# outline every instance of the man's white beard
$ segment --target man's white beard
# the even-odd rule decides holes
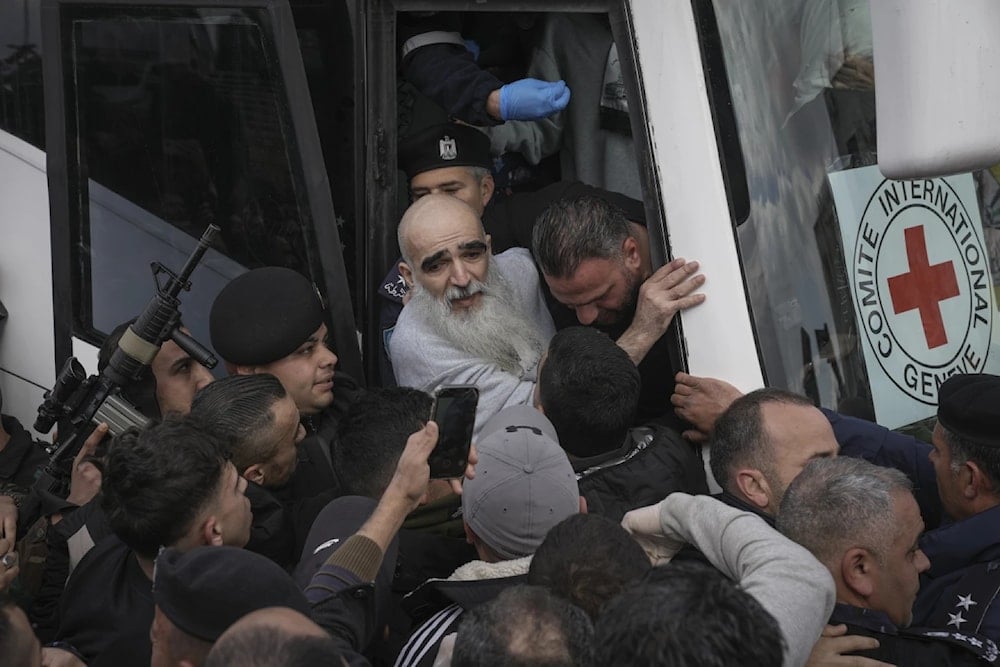
[[[515,301],[513,289],[491,262],[484,282],[472,280],[466,288],[450,287],[442,298],[436,298],[418,285],[414,285],[409,306],[421,314],[432,331],[463,351],[497,365],[507,372],[519,376],[531,370],[537,364],[542,352],[543,341],[537,326],[520,308]],[[452,310],[450,300],[471,296],[481,292],[479,303],[469,309]]]

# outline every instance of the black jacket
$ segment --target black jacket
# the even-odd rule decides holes
[[[580,492],[587,502],[588,512],[604,515],[619,522],[627,511],[659,502],[671,493],[680,491],[690,494],[707,494],[708,490],[704,468],[698,447],[684,440],[676,431],[658,425],[631,428],[620,449],[593,457],[581,458],[571,457],[573,468],[577,473]]]
[[[990,639],[970,633],[922,628],[897,628],[884,613],[838,603],[830,619],[830,624],[847,624],[849,635],[860,635],[876,638],[880,644],[877,649],[856,652],[855,654],[894,664],[914,667],[958,665],[977,665],[996,664],[998,657],[997,646]]]
[[[507,588],[526,583],[527,574],[491,579],[455,581],[429,581],[406,599],[407,608],[414,618],[426,617],[402,648],[395,663],[401,667],[430,667],[434,663],[443,638],[458,630],[464,612],[491,601]],[[426,611],[437,610],[428,616]]]
[[[76,568],[67,583],[61,605],[59,630],[56,639],[71,645],[89,663],[118,642],[135,641],[144,648],[149,646],[149,629],[153,620],[154,602],[152,592],[152,583],[142,570],[133,552],[115,537],[109,537],[93,548]],[[148,664],[148,657],[135,655],[131,661],[120,664]]]
[[[304,416],[302,420],[308,435],[299,443],[297,467],[287,485],[272,492],[275,498],[283,505],[294,541],[291,553],[297,555],[301,552],[312,524],[316,517],[331,500],[344,494],[343,487],[333,468],[333,452],[336,445],[338,424],[354,401],[364,389],[348,374],[337,371],[334,380],[334,402],[318,415]]]

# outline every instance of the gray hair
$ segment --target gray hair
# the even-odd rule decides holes
[[[490,171],[484,167],[474,166],[467,166],[466,169],[468,173],[476,179],[477,183],[481,184],[486,177],[492,175]]]
[[[622,245],[632,234],[631,227],[620,208],[599,198],[591,196],[582,196],[574,199],[563,199],[551,204],[537,219],[532,235],[532,248],[535,259],[545,275],[557,278],[570,278],[585,259],[622,259]]]
[[[250,466],[268,461],[277,453],[278,441],[271,436],[274,423],[273,404],[287,396],[286,390],[274,375],[262,374],[229,376],[206,385],[195,396],[192,403],[191,415],[202,420],[216,435],[226,439],[231,447],[233,463],[241,474]]]
[[[912,493],[912,483],[902,472],[849,457],[812,460],[789,486],[780,505],[776,524],[779,531],[808,550],[819,560],[829,567],[840,559],[847,548],[860,546],[873,553],[879,562],[883,562],[889,546],[898,529],[893,503],[894,494]]]
[[[989,491],[993,493],[1000,493],[1000,449],[978,443],[962,437],[951,431],[939,422],[950,451],[952,472],[958,472],[964,464],[971,461],[977,464],[990,483]]]
[[[763,421],[762,406],[769,403],[796,405],[806,407],[814,407],[810,400],[802,396],[782,389],[765,388],[748,393],[735,400],[719,418],[714,426],[710,441],[710,465],[714,478],[725,490],[732,492],[733,473],[739,468],[746,467],[760,470],[770,483],[774,475],[775,457]]]

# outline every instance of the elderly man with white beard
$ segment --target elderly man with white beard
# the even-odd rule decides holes
[[[403,259],[398,268],[412,290],[410,299],[402,311],[389,346],[397,383],[430,392],[444,384],[470,384],[478,386],[480,394],[475,433],[492,416],[508,405],[531,404],[538,363],[555,329],[545,304],[537,271],[529,251],[519,247],[491,257],[490,240],[474,210],[457,198],[445,195],[424,195],[405,212],[398,229],[398,240]]]

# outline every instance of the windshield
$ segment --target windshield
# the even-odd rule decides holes
[[[877,168],[875,89],[869,9],[866,0],[818,0],[754,3],[714,0],[715,9],[745,164],[751,202],[749,218],[736,230],[768,384],[808,395],[818,404],[899,427],[932,415],[940,382],[957,372],[1000,372],[1000,334],[997,330],[997,287],[1000,283],[1000,169],[915,182],[885,181]]]

